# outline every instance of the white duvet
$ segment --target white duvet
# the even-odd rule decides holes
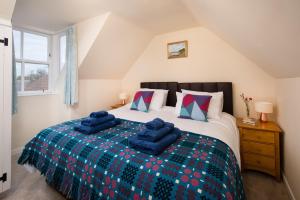
[[[228,145],[233,151],[240,166],[239,136],[239,133],[236,124],[235,118],[231,115],[226,113],[222,113],[221,119],[209,119],[208,122],[204,122],[187,119],[183,119],[176,117],[175,112],[175,107],[170,107],[166,106],[161,109],[161,111],[150,111],[147,113],[131,110],[130,110],[129,106],[124,106],[110,111],[108,112],[112,114],[119,118],[140,122],[146,122],[150,121],[155,118],[158,117],[168,122],[174,123],[176,127],[182,130],[204,135],[216,138],[222,141]]]

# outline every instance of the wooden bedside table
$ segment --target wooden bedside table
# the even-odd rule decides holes
[[[112,105],[111,108],[112,109],[116,109],[125,105],[121,104],[114,104],[116,105]]]
[[[241,154],[242,170],[250,169],[259,171],[267,173],[275,177],[279,181],[281,180],[280,157],[280,134],[282,130],[280,128],[275,122],[270,122],[262,123],[257,121],[255,126],[249,125],[243,123],[241,118],[237,118],[237,125],[239,129],[240,133],[240,150]]]

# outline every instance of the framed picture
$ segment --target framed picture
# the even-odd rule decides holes
[[[188,41],[186,40],[184,41],[175,42],[171,43],[168,43],[167,47],[168,55],[168,59],[179,58],[187,57],[188,55]]]

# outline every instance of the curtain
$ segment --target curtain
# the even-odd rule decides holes
[[[13,37],[12,38],[12,114],[16,114],[17,112],[17,89],[16,70],[16,66],[15,53]]]
[[[65,104],[71,106],[77,103],[78,103],[78,78],[77,57],[77,46],[76,29],[73,25],[72,27],[68,28],[66,32],[66,61],[65,65],[66,69],[65,88]]]

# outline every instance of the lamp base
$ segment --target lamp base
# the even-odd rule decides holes
[[[126,103],[125,99],[123,99],[121,103],[123,105],[127,104]]]
[[[260,116],[260,122],[264,123],[267,122],[268,122],[267,115],[266,113],[261,113]]]

